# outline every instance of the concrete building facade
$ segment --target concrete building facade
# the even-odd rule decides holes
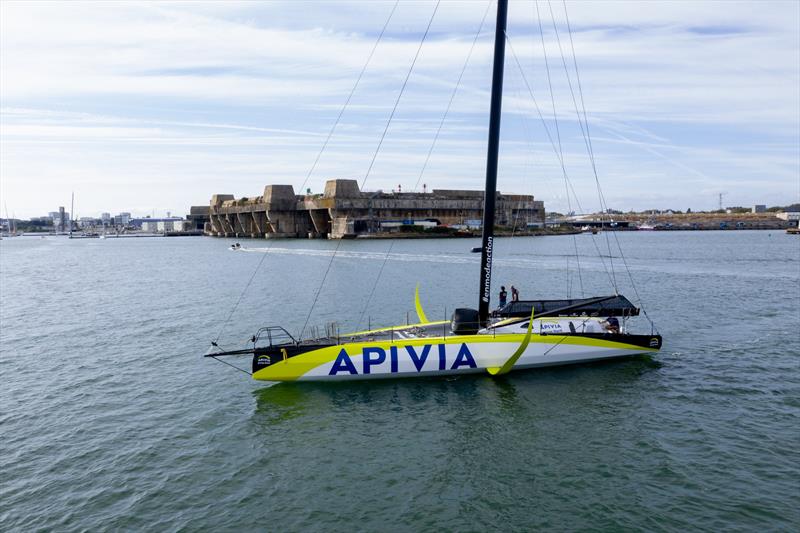
[[[131,225],[139,227],[144,231],[153,233],[176,232],[183,232],[185,229],[185,220],[179,217],[169,217],[165,218],[155,218],[131,219]]]
[[[776,217],[786,221],[796,221],[800,220],[800,211],[787,211],[785,212],[780,212],[776,213]]]
[[[209,214],[210,210],[209,206],[191,206],[189,214],[186,217],[188,229],[190,231],[204,231],[206,223],[210,222]]]
[[[459,225],[464,226],[482,218],[483,191],[457,190],[435,190],[423,193],[367,192],[361,191],[356,180],[339,179],[327,181],[322,195],[296,195],[291,185],[267,185],[261,197],[236,199],[230,194],[216,194],[211,199],[205,233],[212,236],[265,238],[286,237],[316,237],[338,239],[383,231],[395,223],[424,225],[422,221],[449,226]],[[501,226],[513,226],[517,228],[544,224],[545,214],[543,202],[534,200],[532,195],[497,194],[496,203],[496,225]]]

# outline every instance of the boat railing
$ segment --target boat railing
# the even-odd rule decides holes
[[[304,329],[305,334],[300,338],[299,343],[325,343],[334,342],[339,343],[340,335],[340,325],[336,322],[328,322],[321,326],[315,325],[311,325]]]
[[[437,324],[429,324],[430,321],[424,323],[415,321],[416,310],[406,311],[404,323],[387,325],[373,322],[372,316],[366,316],[366,329],[364,330],[357,326],[345,327],[344,331],[338,322],[329,322],[322,325],[310,325],[305,329],[305,333],[299,341],[293,341],[299,344],[312,343],[333,343],[340,344],[342,340],[371,339],[379,339],[384,342],[404,342],[419,335],[423,337],[448,337],[453,335],[451,318],[445,307],[444,314]],[[477,322],[473,323],[460,322],[462,327],[467,326],[476,332],[484,328],[484,324]],[[490,333],[494,338],[497,334],[495,328],[490,328]],[[269,328],[261,328],[265,330]]]
[[[280,326],[267,326],[259,329],[251,339],[251,341],[254,345],[254,347],[258,346],[259,341],[266,341],[268,346],[275,346],[295,344],[295,346],[298,342],[287,330]]]

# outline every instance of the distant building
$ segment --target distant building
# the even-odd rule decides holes
[[[752,213],[762,213],[766,212],[766,205],[754,205],[752,209]]]
[[[465,226],[469,229],[481,229],[482,225],[482,220],[480,219],[471,219],[469,220],[465,220],[464,222]]]
[[[184,231],[184,225],[185,221],[179,217],[171,217],[167,218],[154,218],[132,219],[130,224],[138,227],[140,226],[143,231],[154,233],[173,232],[180,232]]]
[[[339,179],[327,181],[322,195],[296,195],[291,185],[266,185],[262,196],[235,199],[233,195],[218,194],[211,197],[209,223],[205,225],[207,234],[215,236],[267,238],[278,237],[308,237],[347,238],[379,231],[384,227],[400,229],[404,226],[448,226],[452,228],[480,228],[483,211],[484,190],[437,190],[422,193],[404,192],[387,193],[380,191],[361,191],[356,180]],[[495,208],[495,225],[516,228],[534,227],[545,223],[544,202],[535,200],[533,196],[497,193]]]
[[[114,224],[118,226],[126,226],[130,224],[132,218],[131,213],[127,212],[122,212],[114,217]]]
[[[206,223],[210,223],[210,206],[191,206],[190,211],[186,218],[189,231],[204,231]]]
[[[89,228],[97,225],[97,219],[90,217],[82,217],[77,221],[77,225],[81,228]]]
[[[100,219],[103,225],[109,225],[111,221],[111,217],[110,213],[104,212],[105,213],[101,213],[101,215]]]
[[[50,212],[49,211],[48,216],[51,220],[54,227],[56,231],[63,231],[60,227],[61,218],[60,214],[57,210],[56,212]]]
[[[170,217],[169,219],[165,219],[161,220],[157,223],[157,228],[159,232],[184,232],[184,225],[185,221],[183,219],[176,217]]]
[[[437,226],[438,224],[436,220],[429,220],[425,219],[421,220],[411,219],[403,219],[405,220],[384,221],[380,221],[379,225],[382,230],[387,230],[396,229],[405,226],[416,226],[424,228],[431,228]]]
[[[52,219],[53,225],[57,232],[64,232],[68,231],[69,227],[70,214],[66,212],[64,206],[60,207],[58,212],[51,212],[47,215]]]
[[[777,217],[783,220],[790,221],[796,221],[800,220],[800,211],[788,211],[784,212],[775,213]]]

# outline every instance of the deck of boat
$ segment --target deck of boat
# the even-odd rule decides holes
[[[406,325],[344,334],[337,336],[328,336],[300,341],[299,345],[330,345],[365,342],[390,342],[421,338],[448,337],[457,335],[451,329],[449,321],[442,321],[423,324]]]

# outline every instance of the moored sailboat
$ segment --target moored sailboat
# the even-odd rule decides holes
[[[482,235],[478,309],[458,308],[448,321],[429,321],[424,313],[417,290],[415,301],[418,323],[343,334],[333,331],[312,339],[295,339],[281,326],[262,327],[251,339],[252,348],[224,351],[213,341],[213,350],[205,357],[252,356],[252,378],[265,381],[319,381],[453,375],[485,372],[496,376],[515,370],[608,359],[658,351],[662,343],[662,337],[652,330],[650,334],[633,334],[627,330],[626,319],[639,314],[639,309],[621,295],[577,299],[514,301],[490,313],[490,305],[495,206],[508,0],[498,0],[494,45],[494,53]]]

